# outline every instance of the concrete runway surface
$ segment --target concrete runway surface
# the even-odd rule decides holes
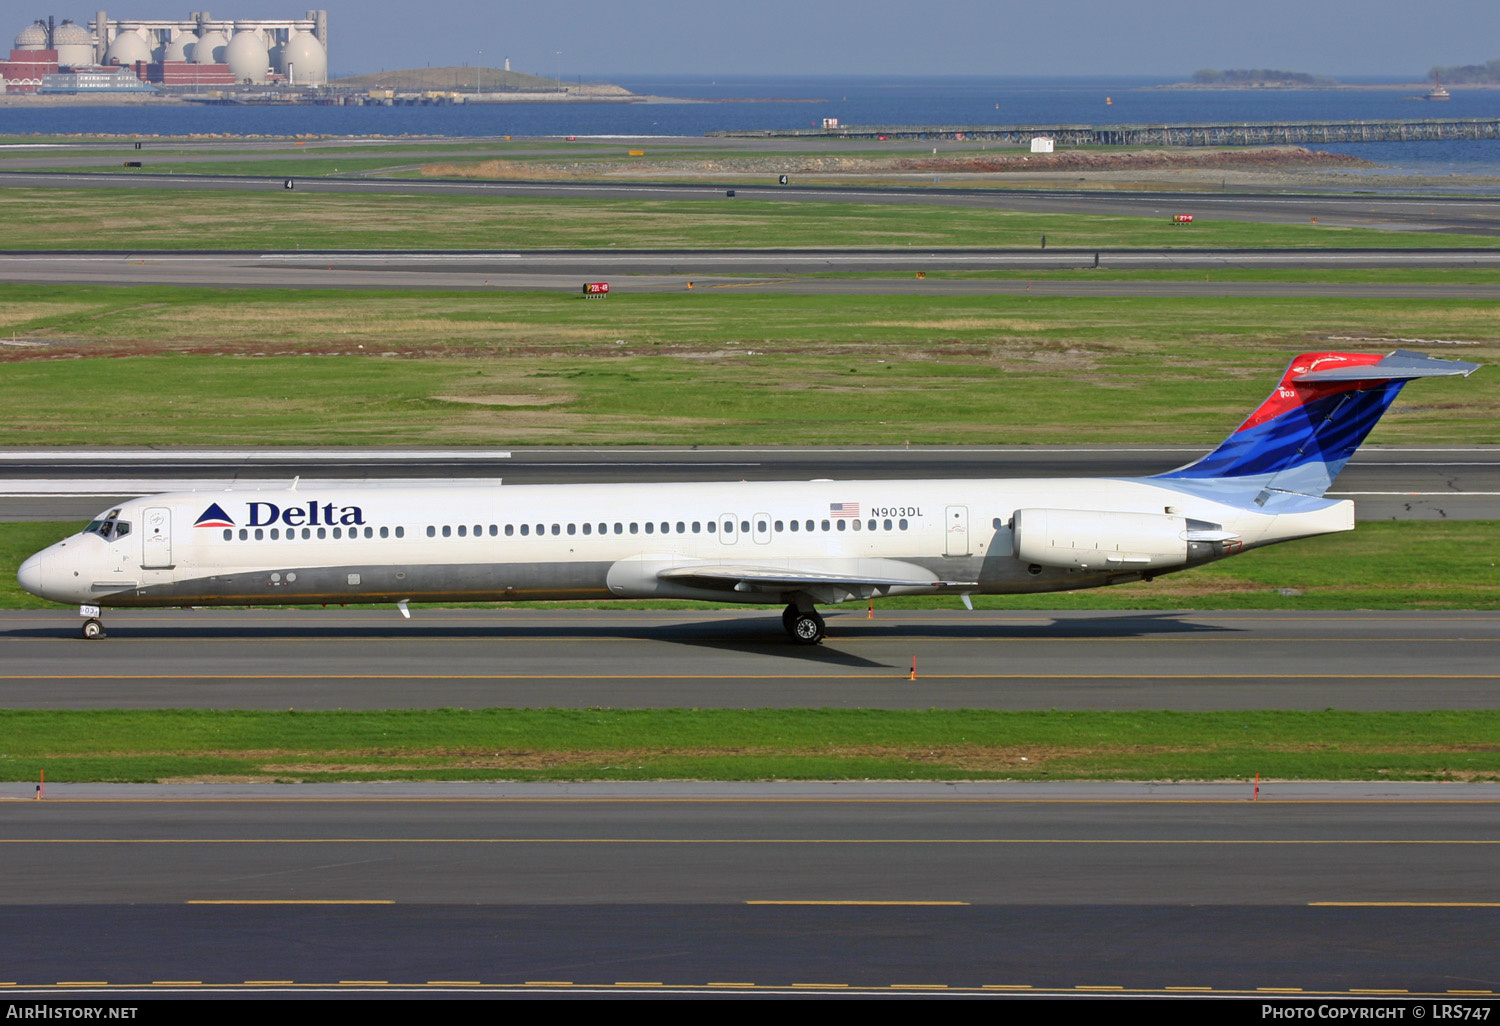
[[[1305,709],[1406,710],[1494,708],[1500,700],[1500,615],[1477,612],[1128,612],[964,611],[905,611],[850,605],[827,608],[829,639],[817,647],[798,647],[786,639],[776,610],[624,611],[486,609],[414,612],[410,621],[389,610],[106,610],[107,639],[83,641],[74,609],[0,612],[0,708],[135,708],[306,709],[490,707],[745,708],[848,707],[1038,709]]]
[[[194,994],[691,994],[1205,996],[1487,999],[1500,989],[1492,953],[1500,898],[1493,873],[1500,795],[1493,785],[1267,785],[1255,802],[1249,785],[852,785],[361,785],[348,788],[50,786],[45,800],[0,801],[0,927],[11,940],[1,977],[6,997],[110,998]]]

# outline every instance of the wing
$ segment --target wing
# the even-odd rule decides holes
[[[803,592],[824,603],[840,602],[850,598],[867,598],[888,593],[893,589],[973,589],[979,582],[942,580],[919,566],[881,559],[878,573],[842,572],[792,567],[777,567],[737,564],[702,563],[665,568],[657,572],[658,579],[699,587],[740,592]]]

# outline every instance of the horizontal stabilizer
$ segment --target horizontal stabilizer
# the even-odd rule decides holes
[[[1480,365],[1464,361],[1441,359],[1409,351],[1396,351],[1374,363],[1358,366],[1342,365],[1308,371],[1292,378],[1297,383],[1312,382],[1409,380],[1429,377],[1466,376],[1479,369]]]

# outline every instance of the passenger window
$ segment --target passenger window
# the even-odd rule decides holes
[[[226,528],[223,532],[223,539],[227,541],[232,540],[232,530]]]
[[[686,527],[684,522],[677,522],[676,528],[677,534],[686,533]]]
[[[446,538],[451,536],[452,533],[451,526],[447,525],[444,525],[441,530],[442,536]]]
[[[633,521],[630,525],[630,534],[634,535],[638,533],[638,524]]]
[[[830,531],[830,521],[826,520],[821,521],[821,530],[825,532]]]
[[[774,524],[774,530],[779,533],[783,531],[783,521],[777,520]]]
[[[269,535],[271,540],[279,540],[279,532],[277,528],[272,528]]]
[[[909,523],[907,519],[901,519],[899,522],[899,526],[900,530],[904,531],[908,529]]]
[[[809,519],[805,523],[805,529],[810,532],[815,531],[815,522]]]
[[[264,540],[264,533],[262,529],[258,528],[254,530],[254,537],[256,541]]]
[[[646,522],[645,527],[645,534],[652,534],[654,529],[654,525],[650,522]]]
[[[404,526],[397,526],[395,529],[395,537],[400,538],[404,538]]]
[[[304,539],[311,539],[311,528],[304,527],[301,531],[301,537]],[[429,531],[431,530],[429,527]]]
[[[513,536],[514,532],[514,525],[506,524],[504,532],[505,536],[509,537]]]
[[[614,534],[619,535],[623,533],[623,524],[617,521],[614,525]]]
[[[797,532],[799,529],[799,521],[793,520],[789,522],[790,530],[793,532]]]
[[[893,528],[893,523],[891,519],[886,519],[883,523],[883,529],[890,532]]]
[[[591,535],[592,525],[589,523],[585,522],[582,526],[582,530],[584,535]]]
[[[692,533],[696,534],[701,533],[701,522],[695,520],[692,524]]]
[[[389,530],[387,526],[382,526],[379,530],[379,537],[386,540],[389,536]]]
[[[557,524],[553,524],[552,527],[551,532],[554,536],[560,534],[560,526]]]
[[[323,527],[319,527],[317,530],[317,537],[320,539],[326,539],[327,535],[326,529]]]
[[[716,521],[708,521],[705,525],[708,533],[716,533]]]
[[[571,536],[576,533],[576,525],[570,522],[567,526],[567,534]]]
[[[459,525],[457,531],[459,537],[465,537],[467,533],[467,529],[465,525]],[[445,530],[445,536],[447,533],[446,528]]]
[[[529,536],[529,525],[523,523],[520,527],[520,532],[522,536]]]
[[[837,530],[842,531],[846,530],[847,521],[840,519],[837,523]]]
[[[241,528],[239,531],[239,540],[248,540],[249,535],[247,529]]]

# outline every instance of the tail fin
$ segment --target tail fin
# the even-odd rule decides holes
[[[1276,491],[1322,496],[1408,380],[1425,377],[1467,375],[1478,369],[1479,364],[1434,358],[1414,352],[1398,351],[1384,357],[1372,354],[1307,353],[1293,359],[1269,397],[1214,452],[1196,462],[1158,476],[1163,479],[1231,481],[1247,489],[1260,489],[1255,501],[1261,506]]]

